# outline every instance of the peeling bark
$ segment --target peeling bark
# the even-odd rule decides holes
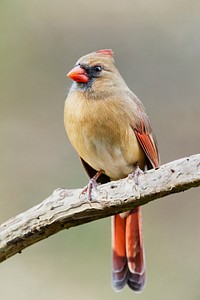
[[[156,170],[150,170],[139,176],[139,184],[135,186],[134,179],[128,178],[111,182],[98,187],[92,193],[92,201],[89,202],[86,195],[80,195],[82,189],[56,189],[51,196],[32,208],[7,221],[0,226],[0,262],[20,252],[27,247],[64,229],[79,225],[126,211],[171,194],[180,192],[191,188],[200,186],[200,154],[177,160],[164,165]]]

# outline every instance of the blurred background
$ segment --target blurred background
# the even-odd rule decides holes
[[[1,138],[0,175],[0,223],[37,204],[51,194],[54,189],[60,187],[75,188],[84,186],[88,180],[76,154],[67,140],[63,124],[63,106],[71,82],[66,78],[66,74],[72,67],[78,58],[92,51],[104,48],[112,48],[115,53],[115,60],[118,68],[129,86],[143,102],[150,117],[158,140],[162,163],[198,153],[200,146],[200,2],[193,0],[148,1],[124,0],[81,1],[51,0],[18,1],[0,0],[0,134]],[[0,265],[0,281],[1,299],[12,299],[16,297],[21,300],[81,299],[85,300],[102,299],[165,299],[200,299],[200,219],[199,215],[200,205],[199,189],[194,189],[147,205],[143,209],[143,222],[145,241],[148,281],[144,292],[138,295],[133,293],[127,288],[116,294],[111,287],[111,267],[110,222],[109,218],[64,231],[32,246]]]

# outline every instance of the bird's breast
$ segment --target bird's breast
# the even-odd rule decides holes
[[[81,95],[72,95],[68,97],[65,103],[64,118],[65,127],[70,141],[77,152],[86,162],[96,170],[102,170],[113,180],[125,177],[134,170],[134,166],[138,161],[142,168],[143,167],[144,161],[144,154],[130,125],[130,121],[128,115],[119,102],[114,101],[86,99]]]

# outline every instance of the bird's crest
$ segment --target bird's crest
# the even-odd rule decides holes
[[[96,51],[97,54],[100,54],[111,57],[112,58],[113,58],[113,54],[114,54],[112,50],[110,49],[104,49]]]

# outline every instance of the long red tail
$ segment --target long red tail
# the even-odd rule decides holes
[[[142,229],[141,208],[139,207],[122,216],[124,214],[117,215],[112,217],[112,237],[113,265],[112,278],[113,286],[115,290],[119,290],[123,288],[126,283],[133,290],[137,292],[142,291],[144,287],[145,281],[145,263],[143,243],[142,234]]]

